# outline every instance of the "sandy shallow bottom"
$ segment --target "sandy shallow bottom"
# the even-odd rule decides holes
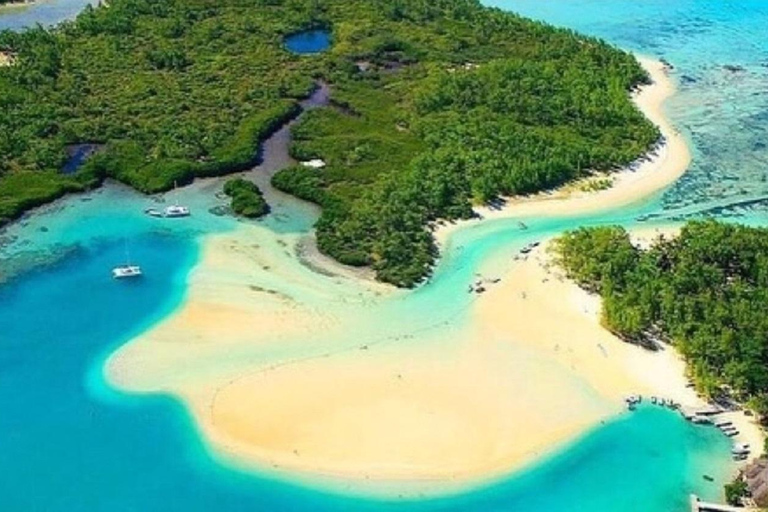
[[[232,233],[206,238],[202,259],[190,277],[188,296],[180,310],[161,324],[119,349],[105,364],[106,379],[114,385],[133,392],[168,392],[180,398],[189,408],[214,453],[225,460],[282,477],[362,493],[440,493],[504,476],[580,435],[623,410],[623,397],[631,393],[656,394],[692,406],[701,405],[684,378],[684,365],[671,348],[654,354],[622,342],[599,326],[599,301],[552,271],[544,247],[510,264],[500,280],[446,325],[430,326],[430,316],[441,307],[437,296],[431,309],[393,314],[387,305],[413,297],[344,273],[316,274],[295,257],[305,242],[296,236],[278,235],[262,227],[245,224]],[[638,105],[661,127],[668,142],[654,159],[616,178],[612,189],[592,194],[573,192],[516,201],[500,212],[483,212],[487,216],[578,213],[633,203],[671,182],[684,171],[690,159],[687,145],[661,115],[661,104],[674,90],[660,63],[644,61],[657,83],[637,96]],[[410,331],[409,335],[386,337],[393,324]],[[444,241],[456,225],[438,234]]]

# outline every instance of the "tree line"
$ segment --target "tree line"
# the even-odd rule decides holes
[[[746,402],[763,417],[768,413],[768,317],[765,313],[768,296],[768,229],[749,227],[707,220],[690,222],[683,227],[679,236],[670,239],[658,238],[647,251],[639,249],[632,244],[628,233],[621,227],[584,228],[565,234],[556,242],[555,249],[558,260],[569,276],[588,289],[600,294],[603,300],[602,320],[607,328],[629,341],[653,346],[659,340],[674,344],[687,361],[690,374],[698,390],[708,397],[731,396]]]
[[[256,162],[259,142],[300,111],[299,103],[321,78],[332,86],[332,105],[307,112],[293,131],[292,153],[297,159],[322,158],[328,165],[321,171],[289,169],[275,176],[275,186],[323,206],[317,229],[319,249],[344,263],[374,266],[381,280],[410,287],[427,278],[437,253],[428,225],[439,218],[456,219],[472,216],[472,206],[502,195],[529,194],[596,172],[610,171],[640,156],[657,142],[659,134],[631,103],[628,93],[649,78],[632,56],[601,41],[480,5],[477,0],[180,0],[112,0],[107,7],[88,8],[73,21],[54,28],[0,33],[0,49],[16,55],[14,66],[0,68],[0,224],[65,193],[97,186],[106,178],[117,179],[145,193],[160,192],[203,176],[221,175],[246,169]],[[292,54],[283,44],[286,36],[312,27],[330,30],[333,44],[327,52],[310,57]],[[61,174],[70,144],[95,143],[103,147],[73,175]]]

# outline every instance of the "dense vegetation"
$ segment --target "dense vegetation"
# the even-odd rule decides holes
[[[699,390],[711,398],[727,393],[747,402],[762,415],[768,414],[768,315],[764,312],[768,299],[768,229],[746,227],[710,221],[696,221],[686,225],[679,236],[671,240],[659,239],[646,251],[633,246],[626,231],[618,227],[579,229],[560,238],[556,245],[559,260],[569,275],[583,286],[601,294],[603,301],[603,321],[608,328],[630,341],[651,344],[658,338],[672,342],[687,360],[692,377]]]
[[[383,280],[409,287],[427,276],[436,251],[427,223],[438,218],[462,218],[471,215],[471,204],[502,194],[525,194],[561,184],[593,170],[606,171],[630,162],[654,144],[659,134],[631,104],[627,92],[648,78],[633,57],[598,41],[481,6],[477,0],[112,0],[107,7],[87,8],[76,20],[52,31],[37,27],[21,34],[0,32],[0,50],[18,55],[14,66],[0,68],[0,223],[64,193],[95,186],[109,176],[150,194],[201,176],[221,175],[246,168],[255,162],[257,143],[284,121],[298,114],[299,102],[320,78],[332,85],[332,105],[310,111],[295,129],[294,157],[322,157],[329,165],[319,172],[294,167],[277,175],[274,185],[323,205],[317,228],[320,249],[345,263],[374,266]],[[283,47],[284,36],[313,26],[331,29],[334,43],[330,51],[311,57],[293,55]],[[67,157],[68,144],[99,143],[105,147],[72,176],[58,174]]]
[[[268,214],[271,209],[265,200],[261,191],[254,183],[241,178],[236,178],[227,181],[224,185],[223,191],[227,196],[231,197],[231,208],[237,214],[249,218],[258,218]]]
[[[742,499],[748,496],[748,487],[746,481],[741,478],[737,478],[724,486],[726,501],[729,505],[736,506],[742,506]]]

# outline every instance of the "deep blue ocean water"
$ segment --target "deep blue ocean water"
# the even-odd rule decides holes
[[[183,300],[186,276],[198,257],[200,235],[232,228],[232,220],[206,215],[208,198],[184,197],[195,213],[188,223],[160,223],[139,214],[148,200],[110,188],[87,199],[75,198],[57,204],[1,233],[0,278],[6,277],[0,288],[0,511],[9,511],[371,511],[486,511],[683,512],[690,492],[717,499],[727,469],[729,441],[714,430],[690,425],[665,410],[647,408],[604,424],[549,459],[487,487],[456,496],[405,502],[385,502],[328,494],[238,471],[215,462],[205,450],[183,408],[169,397],[133,397],[108,388],[100,377],[101,362],[113,349],[168,315]],[[677,2],[616,0],[494,0],[494,4],[601,37],[626,48],[671,60],[682,91],[668,106],[671,117],[689,136],[695,153],[695,165],[679,183],[643,204],[591,218],[541,221],[529,218],[529,238],[585,223],[630,222],[641,211],[673,216],[705,210],[753,224],[766,224],[761,197],[768,195],[765,136],[768,125],[768,40],[761,35],[768,22],[768,4],[756,1],[681,0]],[[463,289],[474,268],[500,247],[518,238],[514,222],[481,225],[462,234],[430,284],[416,295]],[[0,27],[20,28],[34,22],[53,23],[78,11],[85,1],[61,0],[0,14]],[[112,281],[108,269],[124,260],[127,243],[133,260],[140,261],[147,275],[140,283]],[[307,229],[305,219],[288,220],[269,228],[287,231]],[[719,480],[711,484],[701,477],[710,473]]]

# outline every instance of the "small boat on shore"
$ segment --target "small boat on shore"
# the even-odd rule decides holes
[[[540,245],[540,242],[536,241],[538,242],[533,242],[527,245],[520,250],[520,253],[526,255],[528,254],[534,249]]]
[[[626,396],[625,401],[629,410],[635,410],[636,406],[642,402],[642,396],[640,395],[631,395],[627,397]]]
[[[749,444],[745,443],[739,443],[734,445],[731,451],[732,455],[736,456],[747,455],[750,453],[750,448]]]

